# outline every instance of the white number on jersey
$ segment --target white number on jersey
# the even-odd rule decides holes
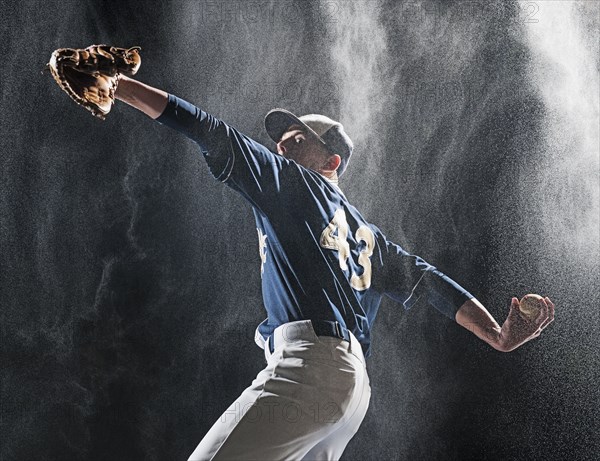
[[[262,229],[257,228],[259,244],[259,253],[261,261],[261,278],[262,278],[264,271],[264,266],[266,262],[267,255],[266,254],[267,242],[266,244],[267,236],[268,235],[263,234],[261,230]]]
[[[348,270],[347,260],[350,256],[350,248],[347,240],[349,229],[344,209],[338,209],[335,213],[333,219],[323,231],[321,235],[320,242],[321,247],[338,251],[339,265],[342,270]],[[375,244],[375,238],[371,229],[363,225],[355,232],[355,241],[365,243],[365,247],[361,250],[358,263],[363,268],[363,272],[360,276],[356,274],[352,274],[350,281],[351,286],[358,291],[363,291],[369,288],[371,284],[371,258]]]

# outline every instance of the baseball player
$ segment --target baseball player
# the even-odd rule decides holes
[[[95,105],[85,106],[102,119],[113,105],[106,95],[128,103],[162,124],[178,130],[198,144],[213,176],[242,195],[252,205],[257,229],[263,297],[267,317],[256,329],[255,341],[264,350],[266,366],[214,424],[188,460],[337,460],[359,427],[369,406],[370,388],[365,362],[370,353],[371,331],[383,295],[393,299],[408,309],[419,303],[428,304],[470,331],[499,351],[510,351],[538,336],[554,319],[554,304],[547,298],[540,298],[537,316],[523,316],[518,298],[513,298],[507,319],[501,327],[473,295],[431,265],[387,239],[377,227],[367,222],[341,191],[337,181],[347,168],[354,146],[340,123],[325,116],[314,114],[299,117],[281,108],[270,111],[264,120],[267,133],[277,145],[277,154],[224,122],[176,96],[134,80],[116,71],[134,74],[139,65],[138,48],[122,49],[101,45],[82,50],[62,49],[54,53],[50,64],[55,80],[81,105],[91,98]],[[60,70],[62,63],[78,70],[100,63],[114,70],[91,89],[77,92],[74,84],[63,83],[76,72]]]
[[[367,222],[348,201],[338,184],[338,178],[346,171],[354,146],[340,123],[322,115],[297,116],[283,109],[271,110],[264,119],[267,133],[277,144],[277,154],[187,101],[122,75],[115,96],[160,122],[181,132],[197,143],[214,177],[242,195],[252,206],[256,223],[260,254],[263,299],[267,317],[256,329],[256,343],[265,350],[266,366],[206,434],[188,460],[337,460],[365,417],[370,397],[370,386],[365,364],[370,348],[370,332],[383,296],[391,297],[408,309],[417,303],[427,303],[472,332],[497,350],[510,351],[539,335],[554,319],[554,304],[547,298],[541,299],[539,316],[529,319],[520,314],[518,298],[513,298],[508,317],[501,327],[473,295],[428,263],[393,243],[375,226]]]

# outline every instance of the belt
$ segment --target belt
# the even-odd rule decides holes
[[[350,342],[350,333],[348,329],[343,326],[337,321],[311,320],[311,323],[314,331],[317,336],[327,336],[339,338]],[[270,352],[274,353],[274,334],[269,336],[268,341]]]

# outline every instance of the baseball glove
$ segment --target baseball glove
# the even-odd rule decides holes
[[[92,45],[84,49],[61,48],[54,51],[47,66],[58,85],[76,102],[84,107],[97,117],[104,120],[112,108],[120,74],[131,76],[137,72],[141,64],[140,47],[120,48],[104,45]]]

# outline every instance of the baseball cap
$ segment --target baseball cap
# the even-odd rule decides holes
[[[299,125],[311,132],[320,140],[331,153],[338,154],[341,158],[340,166],[338,169],[338,175],[344,174],[353,150],[353,144],[351,140],[344,130],[343,125],[339,122],[335,121],[328,117],[318,114],[310,114],[298,117],[289,111],[280,108],[276,108],[268,112],[264,121],[266,130],[271,139],[275,142],[279,142],[282,136],[288,129],[291,125]]]

